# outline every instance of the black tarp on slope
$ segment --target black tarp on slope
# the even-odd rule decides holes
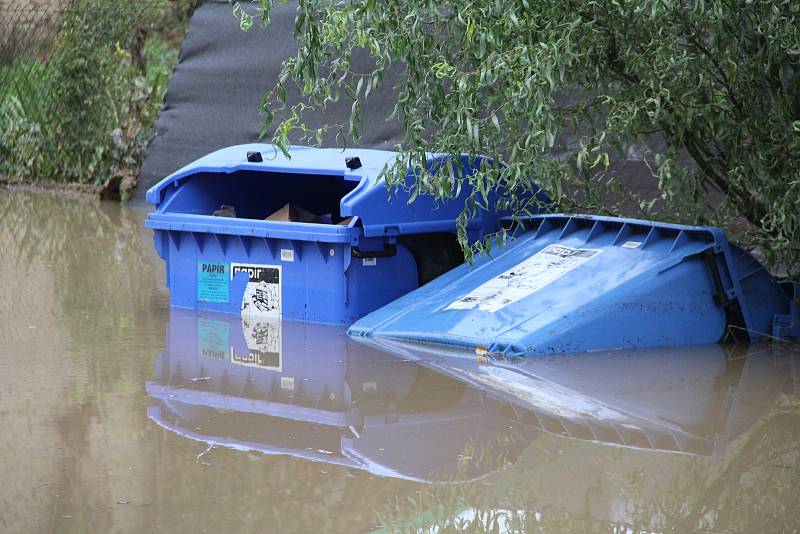
[[[259,113],[259,104],[264,93],[275,84],[282,62],[297,51],[293,35],[296,3],[277,5],[272,9],[271,24],[265,29],[255,25],[247,34],[241,31],[228,1],[206,0],[194,13],[159,117],[141,170],[139,186],[135,198],[141,202],[148,188],[162,178],[190,162],[214,150],[231,145],[257,141],[265,117]],[[386,123],[385,117],[394,104],[391,80],[385,78],[382,89],[372,93],[362,112],[364,123],[359,147],[392,149],[399,139],[401,131],[398,122]],[[324,119],[321,113],[305,116],[309,125],[347,121],[351,105],[344,100],[327,108]],[[324,146],[338,146],[332,136],[323,142]],[[297,94],[287,91],[290,104]],[[271,130],[263,140],[269,143]]]
[[[275,84],[282,62],[297,51],[293,35],[296,3],[275,5],[271,14],[271,23],[266,29],[256,25],[250,32],[242,32],[228,0],[205,0],[194,13],[165,100],[165,104],[156,124],[153,138],[146,154],[135,199],[143,203],[145,192],[151,185],[188,163],[214,150],[231,145],[257,141],[264,118],[259,112],[259,104],[264,93]],[[402,133],[398,122],[386,123],[385,118],[394,105],[395,99],[390,78],[385,78],[382,89],[372,93],[362,112],[364,126],[359,147],[393,149]],[[617,175],[624,187],[647,198],[658,197],[657,183],[639,155],[634,154],[628,159],[615,162],[608,171]],[[347,121],[351,105],[345,100],[329,107],[325,113],[305,114],[306,122],[312,126]],[[287,87],[287,97],[290,104],[297,99],[289,83]],[[323,140],[323,146],[338,146],[333,137]],[[368,66],[355,63],[354,69],[363,72]],[[642,216],[634,207],[627,214],[633,216]],[[271,130],[264,138],[265,143],[271,139]]]

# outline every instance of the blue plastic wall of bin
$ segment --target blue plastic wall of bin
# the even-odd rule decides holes
[[[157,207],[144,224],[155,231],[155,247],[167,264],[167,278],[172,306],[238,314],[249,276],[238,273],[226,287],[215,287],[203,294],[199,287],[198,271],[204,266],[215,265],[230,269],[230,263],[281,266],[281,315],[286,319],[346,324],[418,287],[417,267],[412,253],[397,240],[400,236],[425,233],[455,232],[455,222],[471,189],[464,186],[459,197],[444,205],[423,194],[410,205],[402,192],[389,199],[381,173],[393,161],[396,153],[363,149],[347,150],[290,147],[291,160],[271,145],[254,144],[230,147],[205,156],[161,181],[147,192],[146,199]],[[353,217],[346,225],[269,221],[262,219],[290,201],[318,214],[331,213],[338,218]],[[483,210],[468,226],[469,239],[476,240],[498,228],[502,214]],[[211,214],[223,204],[235,207],[237,218],[215,217]],[[358,157],[362,165],[352,170],[344,164],[348,157]],[[251,151],[260,151],[264,161],[249,162],[246,155]],[[462,158],[465,174],[473,172],[466,157]]]
[[[543,215],[530,218],[527,229],[503,249],[494,251],[495,257],[478,260],[472,268],[464,264],[421,288],[364,317],[350,328],[349,334],[465,346],[493,355],[514,356],[625,348],[679,346],[719,342],[725,338],[757,340],[764,335],[787,337],[800,335],[797,283],[777,281],[750,255],[727,240],[721,229],[589,216]]]

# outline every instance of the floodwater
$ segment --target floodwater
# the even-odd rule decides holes
[[[340,329],[316,325],[242,322],[238,318],[169,310],[162,265],[142,224],[145,212],[112,204],[0,189],[0,532],[497,532],[798,532],[800,526],[800,348],[787,344],[591,354],[482,365],[468,355],[402,346],[367,346],[348,339]]]

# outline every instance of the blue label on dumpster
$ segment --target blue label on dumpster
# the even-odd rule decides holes
[[[229,285],[228,268],[225,263],[216,263],[198,261],[197,284],[197,301],[219,303],[229,303]]]

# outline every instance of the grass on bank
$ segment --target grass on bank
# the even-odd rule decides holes
[[[0,160],[0,176],[13,183],[78,184],[105,192],[110,196],[125,198],[135,186],[142,159],[165,94],[190,12],[185,6],[194,2],[168,2],[161,0],[133,4],[116,0],[73,1],[61,14],[55,36],[45,49],[4,51],[5,64],[0,64]]]

